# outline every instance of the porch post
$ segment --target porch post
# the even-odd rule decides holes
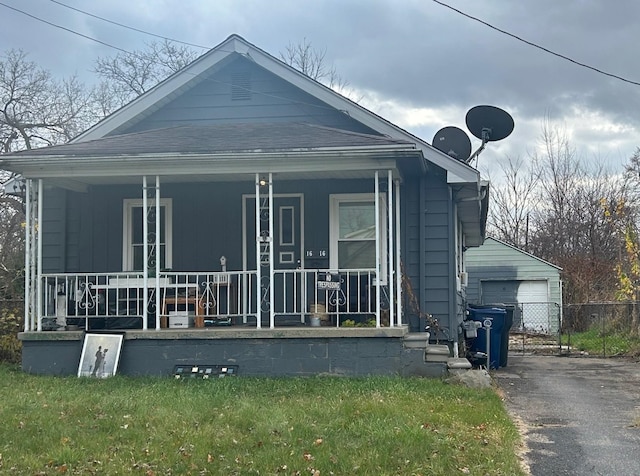
[[[38,332],[42,330],[42,274],[42,227],[43,205],[42,201],[43,193],[43,183],[42,179],[38,179],[37,206],[37,220],[36,224],[37,228],[37,270],[36,283],[37,303],[36,307],[37,323]]]
[[[401,238],[400,227],[401,223],[400,214],[400,181],[396,178],[395,185],[395,202],[396,212],[395,216],[396,226],[395,255],[396,265],[396,293],[395,298],[396,308],[397,324],[402,326],[402,277],[401,254],[400,250],[401,248]]]
[[[31,208],[32,204],[31,197],[31,179],[26,179],[25,199],[25,269],[25,290],[24,325],[24,330],[29,331],[33,329],[31,321],[32,317],[31,297],[34,290],[31,289],[31,257],[31,249],[32,225]]]
[[[393,230],[394,226],[393,219],[393,193],[392,170],[388,170],[387,177],[388,203],[388,272],[388,276],[389,316],[389,326],[394,327],[395,316],[394,309],[394,270],[394,256],[393,252],[394,246],[394,238]]]
[[[269,222],[269,235],[268,237],[269,243],[269,308],[270,328],[274,329],[275,325],[274,289],[274,261],[273,238],[274,234],[273,203],[273,192],[272,173],[270,172],[268,177],[269,183],[269,187],[268,191],[269,195],[269,208],[268,212]]]
[[[161,242],[161,220],[160,187],[160,178],[156,174],[155,181],[155,214],[156,212],[155,221],[155,271],[155,304],[156,316],[155,329],[160,330],[160,312],[161,308],[160,293],[160,279],[161,259],[162,255],[160,246]]]
[[[148,220],[147,216],[148,210],[147,183],[147,178],[146,174],[143,178],[143,212],[142,216],[143,222],[143,238],[144,242],[143,251],[143,300],[142,298],[143,306],[142,312],[143,326],[143,330],[148,330],[148,312],[147,308],[148,290],[148,259],[149,255],[148,244]]]
[[[262,237],[260,231],[260,180],[259,173],[255,173],[255,233],[256,255],[256,327],[261,329],[261,287],[262,283],[261,268],[261,239]]]
[[[375,210],[375,243],[376,253],[375,257],[376,261],[375,266],[376,275],[375,286],[375,295],[376,303],[375,307],[376,321],[376,327],[380,328],[380,290],[381,280],[380,271],[381,267],[380,244],[380,223],[379,214],[380,210],[379,195],[379,173],[376,169],[375,174],[374,198]]]

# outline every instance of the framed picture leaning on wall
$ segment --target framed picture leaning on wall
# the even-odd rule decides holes
[[[78,377],[106,378],[115,375],[117,371],[124,334],[86,333],[84,339],[83,347],[78,370]]]

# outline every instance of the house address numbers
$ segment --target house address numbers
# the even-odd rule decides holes
[[[326,250],[306,250],[305,255],[308,258],[316,258],[320,257],[320,258],[328,256]]]

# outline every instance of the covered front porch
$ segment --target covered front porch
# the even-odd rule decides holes
[[[104,179],[85,190],[108,194],[81,210],[67,211],[57,224],[46,199],[59,200],[58,179],[26,180],[26,253],[25,332],[72,330],[123,329],[155,330],[220,328],[226,326],[243,326],[257,329],[283,327],[403,327],[402,278],[400,259],[401,224],[400,177],[396,169],[351,174],[320,191],[310,190],[293,175],[279,174],[277,183],[274,173],[250,174],[223,186],[218,176],[209,196],[212,203],[229,202],[208,211],[215,224],[197,224],[193,234],[177,226],[178,216],[185,213],[203,217],[208,205],[180,200],[185,188],[205,187],[201,180],[193,185],[173,177],[141,176],[136,199],[131,194],[132,186],[116,178]],[[121,229],[103,228],[104,237],[78,227],[78,234],[94,242],[93,248],[71,243],[53,244],[48,226],[68,229],[74,222],[117,207],[122,206]],[[89,250],[96,256],[105,255],[105,248],[113,250],[95,272],[59,272],[50,264],[56,260],[50,251],[57,246],[66,256]],[[207,242],[196,230],[236,227],[221,246],[220,231]],[[123,271],[108,271],[114,267],[114,255]],[[77,262],[97,263],[98,259],[84,257]],[[235,209],[241,213],[231,216],[229,209]],[[113,241],[123,243],[119,252]],[[227,216],[226,224],[219,215]]]

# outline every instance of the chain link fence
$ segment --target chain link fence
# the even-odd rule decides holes
[[[568,305],[564,307],[561,338],[562,346],[566,353],[607,357],[614,356],[640,356],[640,302],[601,302]]]
[[[560,331],[561,327],[561,309],[557,303],[549,302],[532,302],[530,303],[515,303],[506,305],[508,312],[513,312],[513,321],[509,334],[509,352],[514,353],[533,353],[556,354],[561,351]]]
[[[640,302],[610,302],[571,304],[563,307],[551,302],[521,303],[506,305],[513,313],[513,322],[509,335],[509,352],[516,353],[586,355],[603,357],[620,356],[640,356]]]

